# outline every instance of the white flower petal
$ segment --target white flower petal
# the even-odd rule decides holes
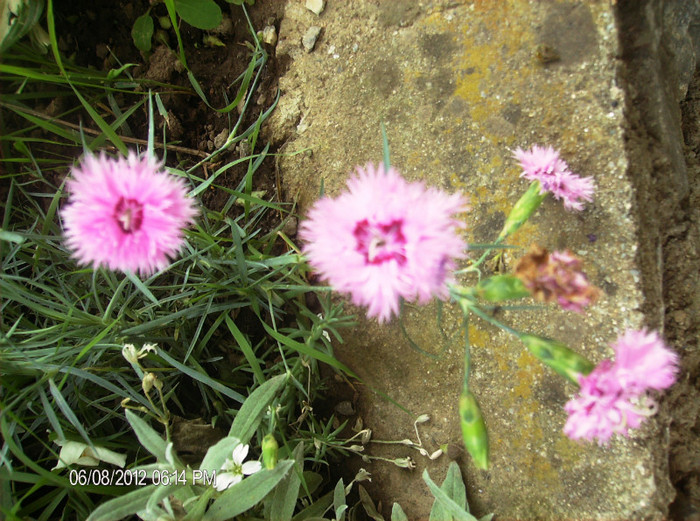
[[[237,445],[233,450],[232,455],[232,461],[238,465],[241,465],[245,459],[247,455],[249,450],[249,446],[247,445]]]
[[[245,475],[249,475],[257,472],[262,469],[262,464],[258,461],[251,461],[243,463],[242,468],[242,473]]]
[[[218,491],[222,491],[234,485],[242,480],[241,474],[227,473],[216,474],[216,480],[215,487]]]

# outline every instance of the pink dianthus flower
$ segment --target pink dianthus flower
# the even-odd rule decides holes
[[[67,242],[78,262],[84,265],[105,266],[111,270],[137,272],[146,275],[165,268],[182,247],[184,240],[183,228],[192,222],[198,212],[192,199],[188,198],[184,181],[165,172],[156,158],[131,152],[126,158],[111,159],[103,153],[99,156],[86,155],[80,165],[72,168],[72,178],[67,181],[70,203],[61,210]]]
[[[455,267],[454,259],[464,257],[466,245],[458,230],[463,225],[453,215],[467,210],[467,203],[463,196],[425,187],[422,182],[406,182],[393,167],[388,170],[368,164],[365,168],[357,167],[357,174],[347,182],[348,191],[333,199],[326,197],[316,202],[300,230],[300,237],[306,242],[304,252],[309,262],[336,290],[350,294],[354,304],[368,307],[368,315],[377,317],[381,323],[398,314],[400,299],[425,303],[435,296],[445,299],[449,296],[447,284],[451,279],[451,272]]]
[[[566,403],[565,410],[570,414],[563,431],[572,439],[598,440],[601,445],[607,443],[613,434],[627,435],[629,430],[640,426],[644,419],[656,413],[656,402],[647,395],[647,391],[666,389],[674,383],[678,368],[678,356],[666,346],[656,332],[636,331],[630,330],[621,335],[613,345],[616,355],[615,363],[604,359],[589,375],[581,375],[579,379],[580,389],[578,396]]]
[[[665,346],[664,342],[656,332],[643,329],[638,331],[630,330],[621,335],[612,346],[615,354],[616,375],[625,387],[642,393],[648,389],[661,390],[668,388],[675,382],[678,370],[678,355]]]
[[[541,185],[540,193],[549,192],[558,200],[562,198],[564,206],[567,210],[579,211],[583,209],[583,201],[591,201],[595,186],[592,177],[581,177],[571,172],[566,162],[559,157],[559,152],[551,147],[541,147],[535,144],[528,152],[518,148],[513,152],[514,157],[518,160],[523,171],[521,176],[531,181],[539,181]]]

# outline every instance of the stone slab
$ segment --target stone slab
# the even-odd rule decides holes
[[[309,152],[279,159],[287,197],[297,199],[303,212],[316,199],[323,179],[326,193],[338,194],[354,166],[381,161],[380,121],[386,123],[393,164],[409,179],[468,194],[472,204],[466,237],[473,243],[489,242],[496,237],[510,208],[527,187],[510,155],[514,148],[546,143],[557,147],[575,173],[596,178],[596,200],[580,213],[568,213],[551,197],[510,242],[525,248],[534,242],[551,249],[569,248],[583,258],[589,277],[606,295],[584,315],[555,310],[502,313],[499,318],[519,329],[556,338],[596,361],[611,355],[609,345],[623,329],[643,326],[643,297],[637,260],[638,222],[624,141],[625,95],[618,78],[619,53],[614,1],[580,1],[329,1],[319,17],[304,8],[300,1],[289,0],[280,29],[277,57],[289,67],[280,81],[283,96],[265,133],[289,153],[309,148]],[[474,514],[497,513],[499,519],[662,519],[673,496],[665,461],[669,434],[663,420],[650,421],[629,439],[616,439],[606,447],[572,442],[561,433],[566,417],[562,406],[576,390],[531,357],[520,344],[501,331],[475,319],[469,326],[473,360],[471,384],[482,406],[490,435],[492,467],[479,472],[464,453],[451,454],[461,464]],[[434,306],[408,309],[405,327],[419,345],[442,355],[435,361],[412,350],[396,322],[382,326],[366,318],[335,347],[337,356],[360,374],[368,386],[380,388],[415,415],[429,413],[432,421],[419,427],[429,453],[443,443],[461,444],[456,408],[462,375],[461,315],[452,305],[445,308],[444,327],[449,338],[446,342],[437,329]],[[432,461],[406,449],[369,444],[368,454],[386,457],[413,456],[418,467],[411,471],[384,462],[362,463],[374,478],[368,489],[374,498],[382,500],[386,517],[393,501],[399,502],[411,519],[427,519],[433,499],[419,475],[426,467],[435,481],[442,482],[449,460],[447,456]],[[375,439],[415,438],[412,417],[364,388],[358,408],[365,425],[373,429]],[[323,28],[311,54],[300,43],[311,25]],[[511,268],[517,257],[505,257]]]

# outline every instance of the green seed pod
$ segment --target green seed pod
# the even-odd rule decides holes
[[[263,438],[262,445],[262,456],[264,467],[269,470],[274,469],[277,463],[278,459],[278,444],[273,434],[268,434]]]
[[[585,358],[571,350],[562,343],[549,339],[528,334],[521,334],[520,339],[534,356],[558,373],[578,385],[579,375],[588,375],[593,369],[595,365]]]
[[[503,229],[499,235],[499,239],[503,239],[512,234],[524,224],[540,205],[546,196],[547,192],[540,194],[541,186],[540,181],[533,181],[528,189],[518,201],[512,209],[505,222]]]
[[[465,390],[460,397],[459,402],[459,406],[460,422],[465,446],[467,450],[472,457],[477,468],[484,470],[488,470],[489,460],[489,450],[488,437],[484,420],[481,411],[477,402],[471,391]]]
[[[479,298],[491,302],[498,302],[511,299],[517,299],[529,296],[530,292],[519,278],[513,275],[506,274],[502,275],[495,275],[479,282],[476,287],[476,293]]]

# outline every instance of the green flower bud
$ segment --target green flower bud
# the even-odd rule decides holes
[[[142,379],[142,388],[145,394],[148,394],[157,381],[157,378],[155,374],[150,372],[147,372]]]
[[[459,402],[459,408],[460,422],[465,446],[467,450],[472,457],[475,465],[480,469],[487,470],[489,463],[489,450],[488,437],[484,420],[481,411],[477,402],[471,391],[465,390],[460,397]]]
[[[168,30],[172,28],[172,24],[170,19],[169,16],[162,16],[157,18],[160,26],[163,30]]]
[[[595,365],[585,358],[571,350],[562,343],[549,339],[528,334],[521,334],[520,339],[534,356],[560,374],[574,383],[578,384],[579,375],[588,375],[593,369]]]
[[[506,274],[502,275],[495,275],[479,282],[476,287],[476,293],[479,298],[491,302],[497,302],[512,299],[517,299],[529,296],[530,292],[519,278],[513,275]]]
[[[503,229],[499,235],[499,239],[503,239],[513,233],[523,225],[540,205],[546,196],[548,192],[540,193],[541,185],[539,181],[533,181],[528,189],[518,201],[512,209],[506,220]]]
[[[278,444],[274,435],[270,433],[265,436],[262,441],[262,456],[264,467],[269,470],[274,469],[278,460]]]

